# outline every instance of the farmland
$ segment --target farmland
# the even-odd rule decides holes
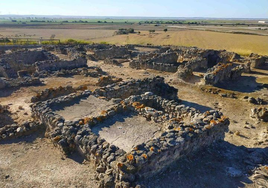
[[[218,32],[204,31],[185,30],[183,31],[171,31],[166,33],[161,31],[153,34],[149,34],[149,32],[141,32],[141,34],[120,35],[106,38],[105,38],[108,43],[117,44],[142,44],[165,45],[190,46],[196,46],[201,48],[212,49],[224,49],[246,55],[252,53],[258,53],[264,55],[268,55],[268,36],[259,36],[239,34],[219,33]],[[96,42],[103,41],[104,39],[98,39],[97,38]]]
[[[83,40],[89,42],[103,42],[120,45],[127,44],[175,45],[180,46],[194,46],[207,49],[224,49],[228,51],[233,51],[243,55],[247,55],[251,53],[257,53],[261,55],[268,55],[268,24],[259,25],[255,20],[183,20],[179,21],[165,20],[153,20],[151,21],[135,19],[66,19],[42,19],[38,18],[37,20],[27,19],[18,19],[14,22],[6,19],[0,19],[0,38],[42,38],[49,38],[54,34],[56,39],[65,40],[70,39]],[[115,31],[121,28],[131,28],[135,29],[135,34],[119,35],[114,35]],[[149,33],[149,29],[156,32]],[[162,31],[167,28],[167,32]]]

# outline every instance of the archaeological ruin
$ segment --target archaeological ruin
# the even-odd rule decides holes
[[[192,155],[196,155],[213,144],[224,140],[226,134],[229,133],[230,119],[222,112],[222,108],[208,109],[201,105],[182,100],[181,96],[189,91],[180,92],[180,86],[174,86],[179,82],[195,87],[201,92],[207,92],[218,95],[220,89],[216,86],[227,85],[232,81],[246,79],[249,73],[257,68],[268,66],[268,57],[255,54],[248,56],[241,56],[235,53],[222,50],[210,50],[191,47],[130,45],[120,46],[101,44],[85,45],[49,45],[36,49],[14,49],[5,50],[0,56],[0,90],[2,97],[6,95],[5,91],[14,91],[31,86],[30,97],[23,99],[29,111],[24,113],[26,118],[19,122],[24,107],[20,105],[14,110],[12,104],[0,102],[0,141],[21,137],[43,129],[47,138],[67,156],[77,151],[86,160],[93,164],[96,175],[100,188],[119,187],[139,187],[138,182],[159,175],[177,162]],[[239,101],[254,105],[249,116],[258,123],[268,121],[267,102],[264,95],[255,98],[246,96]],[[223,97],[231,96],[234,101],[238,93],[219,94]],[[120,73],[115,75],[111,73],[110,69],[114,69]],[[257,87],[266,89],[265,83]],[[52,78],[49,86],[47,78]],[[54,82],[58,81],[58,85],[52,86]],[[132,78],[136,75],[142,78]],[[84,78],[88,82],[82,82]]]

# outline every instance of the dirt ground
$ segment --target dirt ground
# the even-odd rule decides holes
[[[151,70],[140,70],[130,69],[127,62],[121,66],[107,65],[102,62],[93,62],[89,61],[88,65],[100,66],[104,71],[110,74],[124,79],[152,77],[157,75],[164,76],[167,82],[179,89],[178,95],[182,103],[196,108],[203,112],[212,109],[217,109],[223,112],[224,115],[230,118],[229,132],[227,133],[223,142],[215,144],[201,152],[197,153],[190,157],[174,163],[174,165],[158,176],[142,182],[146,186],[152,188],[173,188],[204,187],[215,188],[262,187],[250,172],[259,166],[246,163],[247,159],[257,152],[264,152],[268,154],[268,127],[265,123],[253,121],[249,116],[250,110],[254,105],[239,99],[223,98],[218,95],[202,92],[199,86],[192,84],[179,82],[175,80],[173,74],[160,72]],[[66,158],[62,155],[58,148],[54,147],[49,140],[44,137],[44,130],[40,130],[39,132],[33,135],[14,140],[7,141],[0,143],[0,187],[65,187],[96,187],[96,183],[94,179],[94,170],[93,165],[82,161],[84,160],[77,154]],[[18,117],[17,121],[27,120],[31,116],[30,107],[30,98],[38,91],[55,86],[66,85],[78,86],[86,84],[91,89],[96,88],[95,84],[98,79],[87,77],[75,76],[70,78],[48,78],[44,79],[44,85],[37,87],[26,87],[1,93],[0,100],[1,104],[10,104],[11,109]],[[268,90],[264,89],[260,91],[252,91],[248,92],[234,91],[242,95],[253,96],[258,94],[268,95]],[[243,174],[238,177],[230,177],[227,170],[234,168]],[[268,75],[268,70],[261,74],[249,75],[262,78],[264,74]],[[23,110],[18,110],[19,106],[23,106]]]

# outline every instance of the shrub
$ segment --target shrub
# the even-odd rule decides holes
[[[62,42],[62,44],[74,45],[83,44],[91,44],[92,42],[85,41],[81,40],[69,39],[67,40]]]
[[[103,41],[101,42],[99,43],[101,44],[108,44],[108,42]]]

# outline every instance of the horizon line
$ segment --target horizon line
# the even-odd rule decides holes
[[[38,17],[40,16],[45,17],[43,16],[54,17],[72,17],[70,18],[79,17],[87,17],[104,18],[111,18],[109,17],[118,18],[128,18],[132,19],[137,18],[145,18],[143,19],[150,18],[161,18],[166,19],[183,18],[202,19],[268,19],[268,16],[267,18],[255,17],[250,18],[248,17],[201,17],[203,16],[197,17],[177,17],[168,17],[159,16],[161,17],[155,16],[98,16],[80,15],[59,15],[55,14],[51,15],[47,15],[31,14],[0,14],[0,18],[2,16],[38,16]]]

